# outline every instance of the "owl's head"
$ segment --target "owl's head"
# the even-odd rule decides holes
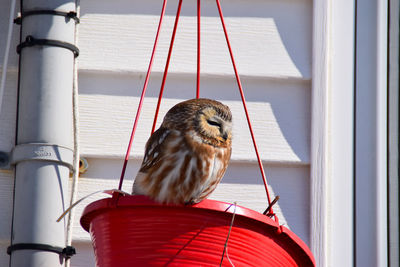
[[[163,122],[163,126],[172,129],[183,131],[189,134],[194,134],[194,139],[211,145],[222,147],[231,146],[232,130],[232,115],[229,107],[215,100],[200,98],[202,99],[192,99],[179,103],[169,110],[166,115]]]

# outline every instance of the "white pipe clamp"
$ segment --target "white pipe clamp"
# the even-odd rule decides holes
[[[37,143],[28,143],[26,144],[21,144],[16,146],[11,153],[11,157],[10,164],[14,165],[20,162],[25,161],[36,161],[34,160],[53,162],[66,166],[71,170],[73,169],[73,150],[69,148],[53,144]]]

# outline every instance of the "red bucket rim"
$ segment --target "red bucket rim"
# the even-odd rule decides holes
[[[164,207],[190,209],[201,209],[224,214],[229,213],[233,214],[234,209],[233,204],[215,200],[206,199],[199,203],[190,206],[167,204],[161,204],[154,201],[145,196],[139,195],[120,195],[117,200],[114,198],[106,198],[95,201],[86,206],[82,214],[80,221],[81,226],[88,232],[90,227],[91,222],[97,215],[112,209],[121,208],[144,207],[155,208],[163,206]],[[280,225],[270,218],[256,211],[237,205],[236,208],[235,216],[242,217],[264,224],[271,232],[279,233],[291,247],[298,251],[302,251],[305,255],[313,264],[315,267],[315,260],[313,255],[307,245],[294,233],[286,227]]]

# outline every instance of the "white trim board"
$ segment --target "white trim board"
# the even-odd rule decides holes
[[[316,259],[317,266],[352,266],[354,259],[353,247],[354,245],[353,236],[353,144],[354,128],[353,124],[354,102],[354,75],[355,1],[337,0],[314,1],[313,71],[312,84],[312,123],[311,156],[311,247]]]
[[[355,41],[355,9],[356,1],[341,0],[331,2],[332,7],[331,36],[330,72],[329,91],[330,99],[329,122],[329,153],[330,157],[329,172],[329,189],[328,193],[329,203],[328,225],[329,229],[329,235],[328,239],[330,244],[328,248],[329,266],[352,266],[354,261],[354,240],[353,236],[354,230],[354,151],[353,147],[354,141],[354,83],[355,49],[354,45]]]
[[[328,45],[329,36],[328,29],[330,0],[315,1],[313,8],[313,49],[312,72],[312,93],[311,134],[311,164],[310,168],[311,182],[311,227],[310,236],[311,249],[315,257],[317,266],[325,266],[327,259],[327,235],[326,237],[327,229],[327,211],[326,207],[327,203],[327,196],[326,183],[328,175],[327,168],[327,152],[328,146],[327,131],[328,123],[327,125],[328,98],[327,94],[328,90],[328,58],[329,54]]]

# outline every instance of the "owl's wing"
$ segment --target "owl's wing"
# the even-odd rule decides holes
[[[146,173],[149,168],[150,168],[160,160],[162,159],[163,149],[164,145],[165,147],[164,140],[169,136],[171,132],[166,128],[161,127],[151,135],[151,136],[147,142],[146,145],[144,157],[141,167],[139,171],[143,173]]]

